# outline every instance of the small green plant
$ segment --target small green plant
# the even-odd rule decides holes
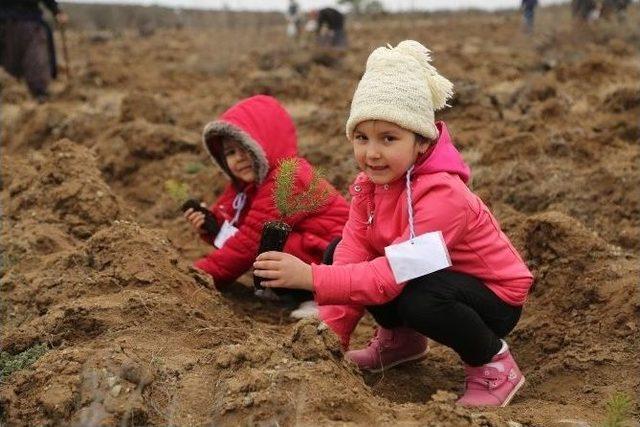
[[[201,171],[204,167],[203,163],[197,162],[190,162],[192,163],[188,163],[185,167],[185,171],[189,174],[196,174]]]
[[[176,203],[181,204],[189,198],[189,188],[187,184],[173,179],[165,180],[165,190],[169,195]]]
[[[282,251],[292,228],[285,221],[284,219],[300,213],[313,212],[325,204],[329,196],[330,188],[324,181],[322,174],[319,170],[313,168],[312,177],[307,188],[297,194],[294,190],[294,185],[299,166],[299,159],[292,158],[281,161],[279,165],[279,169],[275,179],[274,202],[280,216],[278,220],[266,222],[263,226],[258,254],[269,251]],[[261,278],[254,276],[254,285],[257,289],[261,289]]]
[[[18,370],[24,369],[30,366],[44,354],[48,351],[46,344],[38,344],[22,352],[15,355],[12,355],[6,352],[0,352],[0,381],[2,381],[5,377]]]
[[[151,357],[150,363],[153,365],[159,368],[160,368],[164,366],[164,360],[160,357],[155,355]]]
[[[279,165],[279,170],[275,180],[274,202],[282,218],[290,217],[296,214],[306,212],[312,212],[318,209],[325,204],[329,194],[329,187],[323,184],[323,175],[321,171],[317,169],[313,169],[312,174],[312,178],[307,189],[296,195],[293,190],[296,175],[299,165],[299,160],[294,158],[281,161]]]
[[[632,402],[631,398],[625,392],[618,392],[610,397],[606,404],[607,412],[605,422],[603,423],[603,427],[621,427],[623,422],[629,418]]]

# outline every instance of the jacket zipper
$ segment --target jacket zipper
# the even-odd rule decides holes
[[[368,228],[371,228],[374,218],[374,214],[373,205],[370,199],[367,202],[368,219],[367,224]]]

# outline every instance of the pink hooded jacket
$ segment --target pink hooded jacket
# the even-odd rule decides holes
[[[465,185],[471,172],[452,143],[445,122],[436,122],[440,135],[434,148],[417,161],[411,176],[415,234],[420,235],[428,232],[441,231],[451,258],[451,270],[474,276],[483,281],[497,296],[510,305],[523,306],[533,279],[531,273],[485,204]],[[403,289],[403,283],[397,284],[383,250],[386,246],[406,241],[409,235],[407,199],[405,179],[399,179],[387,185],[375,185],[361,172],[350,189],[352,198],[348,222],[343,230],[342,239],[335,251],[333,265],[313,265],[312,270],[316,301],[320,306],[320,316],[341,338],[346,348],[351,334],[362,314],[365,306],[383,304],[397,297]]]

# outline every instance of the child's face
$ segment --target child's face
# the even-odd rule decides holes
[[[426,152],[429,146],[427,143],[418,143],[414,133],[389,122],[378,120],[368,120],[360,123],[355,129],[352,141],[354,150],[354,155],[360,169],[366,173],[373,183],[380,185],[390,183],[403,176],[406,172],[415,162],[419,154]]]
[[[229,140],[225,140],[223,143],[223,153],[230,171],[234,177],[246,183],[250,183],[255,181],[256,177],[255,171],[253,166],[253,162],[246,150],[242,148],[240,144],[235,141]]]

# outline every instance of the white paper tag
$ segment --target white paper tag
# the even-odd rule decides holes
[[[229,223],[226,219],[223,224],[214,241],[214,246],[219,249],[223,247],[227,240],[234,235],[238,230],[237,228]]]
[[[385,247],[385,254],[398,284],[451,266],[450,258],[441,231],[430,232],[401,243]]]

